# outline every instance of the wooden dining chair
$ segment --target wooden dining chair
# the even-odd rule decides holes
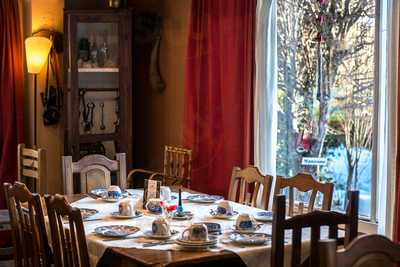
[[[132,188],[134,185],[134,177],[139,174],[145,174],[150,180],[154,179],[161,180],[163,185],[182,185],[190,188],[191,174],[192,155],[192,151],[189,149],[173,146],[165,146],[164,153],[164,159],[163,172],[159,172],[142,169],[134,169],[130,171],[127,178],[128,183]]]
[[[49,221],[52,245],[54,256],[55,267],[68,267],[72,266],[77,267],[89,267],[89,258],[82,218],[80,209],[71,207],[64,196],[58,195],[52,196],[46,195],[45,199]],[[64,220],[68,220],[66,224],[64,224]],[[67,228],[63,226],[69,226]]]
[[[251,206],[256,207],[263,209],[268,209],[269,200],[272,186],[273,177],[268,175],[262,175],[258,168],[254,166],[248,166],[247,168],[243,169],[236,167],[233,168],[232,173],[229,190],[228,200]],[[258,196],[261,192],[261,199],[259,205],[257,205]]]
[[[280,194],[282,189],[289,187],[289,204],[288,215],[293,217],[294,211],[294,189],[297,189],[298,191],[305,192],[311,191],[311,195],[307,205],[307,210],[308,212],[312,211],[315,207],[315,201],[318,192],[323,193],[322,210],[330,210],[332,201],[333,189],[334,186],[333,183],[325,183],[319,182],[313,178],[310,174],[300,173],[295,176],[290,178],[285,178],[281,176],[277,176],[275,186],[274,195]],[[300,203],[299,213],[302,213],[304,203]]]
[[[15,266],[22,267],[29,267],[50,266],[51,255],[46,232],[43,212],[40,195],[36,193],[31,193],[28,189],[25,184],[16,181],[15,184],[4,183],[4,189],[11,222],[12,240],[13,241]]]
[[[111,185],[111,173],[116,171],[117,177],[117,185],[124,189],[126,186],[126,153],[116,153],[116,160],[111,160],[103,155],[95,154],[86,156],[74,163],[71,156],[62,156],[62,165],[64,188],[64,194],[70,195],[74,193],[74,189],[73,178],[75,173],[78,173],[80,177],[80,193],[88,193],[92,188],[99,187],[107,187]]]
[[[31,192],[43,193],[47,191],[46,185],[47,181],[47,170],[46,151],[40,148],[36,149],[26,148],[24,144],[19,144],[17,150],[18,148],[18,181],[25,183]]]
[[[321,236],[321,226],[328,226],[329,230],[329,238],[338,239],[338,233],[339,225],[345,225],[344,245],[350,242],[358,235],[358,217],[359,195],[359,191],[348,191],[349,199],[345,214],[334,211],[316,210],[286,219],[286,197],[283,195],[274,196],[272,231],[271,258],[271,266],[280,267],[284,266],[284,258],[285,230],[291,230],[291,267],[297,267],[303,266],[317,267],[319,264],[318,242]],[[308,259],[302,263],[301,255],[303,234],[304,228],[310,228],[310,253]]]
[[[331,239],[319,241],[320,263],[319,267],[351,267],[355,266],[360,267],[371,267],[375,266],[384,267],[396,267],[400,261],[400,245],[393,242],[389,239],[381,235],[372,234],[370,235],[363,235],[356,238],[345,248],[337,249],[337,244],[336,240]]]

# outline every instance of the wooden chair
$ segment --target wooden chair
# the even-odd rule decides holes
[[[294,188],[302,192],[312,191],[307,207],[308,213],[314,209],[315,201],[318,192],[322,193],[323,197],[322,210],[330,210],[332,201],[333,189],[334,186],[333,183],[322,183],[317,181],[309,174],[304,173],[300,173],[295,176],[290,178],[284,178],[280,176],[277,176],[275,186],[274,195],[280,194],[282,189],[289,187],[289,204],[288,215],[293,217],[294,211]],[[304,203],[300,203],[299,213],[303,213],[302,211]]]
[[[232,171],[232,175],[229,190],[228,200],[251,206],[256,207],[263,209],[268,209],[269,200],[272,186],[273,177],[268,175],[262,175],[257,167],[253,166],[250,166],[242,170],[238,167],[234,167]],[[262,195],[260,205],[257,205],[257,201],[260,191],[262,191]],[[248,190],[250,186],[253,186],[251,194]],[[237,195],[239,190],[239,196]]]
[[[358,237],[349,244],[349,246],[344,249],[337,250],[336,240],[322,240],[319,242],[320,260],[320,267],[351,267],[355,266],[360,267],[373,267],[377,266],[382,267],[389,267],[399,266],[395,263],[400,263],[400,245],[393,242],[384,236],[378,235],[364,235]]]
[[[51,255],[47,237],[40,195],[36,193],[31,193],[23,183],[17,182],[12,186],[10,183],[4,183],[4,187],[11,223],[12,238],[14,250],[14,256],[15,266],[30,266],[28,267],[50,266]]]
[[[126,188],[126,157],[125,153],[116,153],[116,160],[111,160],[104,156],[95,154],[93,155],[88,155],[76,162],[72,162],[72,156],[62,156],[62,165],[64,184],[64,194],[74,194],[73,177],[74,173],[80,173],[80,193],[86,193],[95,187],[107,187],[111,185],[111,172],[117,172],[117,184],[122,188]]]
[[[338,225],[345,225],[345,232],[344,243],[347,244],[357,236],[358,232],[358,215],[359,191],[350,191],[346,214],[333,211],[315,210],[308,213],[299,215],[286,219],[286,197],[283,195],[278,195],[274,197],[272,232],[271,266],[280,267],[284,267],[284,256],[285,230],[292,230],[291,259],[291,267],[306,266],[315,267],[319,265],[318,240],[319,242],[321,231],[321,226],[329,226],[329,238],[338,239]],[[303,263],[301,263],[302,233],[303,228],[311,228],[310,255],[308,259]]]
[[[45,199],[49,221],[54,259],[55,267],[67,267],[71,266],[78,267],[89,267],[89,259],[87,246],[81,213],[79,209],[71,207],[63,196],[59,195],[52,196],[46,195]],[[63,221],[67,217],[69,228],[64,228]]]
[[[132,188],[134,184],[133,180],[136,174],[142,173],[147,175],[151,179],[157,179],[162,180],[163,185],[182,185],[190,187],[191,173],[192,151],[189,149],[172,146],[165,146],[164,155],[164,165],[163,172],[157,172],[141,169],[133,169],[128,175],[127,180]]]
[[[47,179],[46,152],[44,149],[30,149],[25,147],[25,144],[18,144],[18,181],[25,183],[29,189],[33,192],[43,193],[47,191],[47,185],[46,187]]]

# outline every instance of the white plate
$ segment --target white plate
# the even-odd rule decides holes
[[[273,212],[271,211],[263,211],[261,212],[257,212],[253,214],[254,219],[258,220],[259,221],[268,222],[272,222],[273,218]]]
[[[222,219],[231,219],[238,215],[238,212],[237,211],[233,211],[233,214],[228,215],[226,214],[221,214],[216,211],[217,210],[212,210],[211,209],[210,214],[213,218]]]
[[[192,241],[186,238],[182,238],[182,237],[179,238],[175,241],[179,244],[182,244],[188,246],[196,246],[194,247],[203,246],[209,246],[214,245],[217,243],[218,239],[216,236],[209,235],[208,240],[206,241]]]
[[[262,233],[246,233],[248,234],[242,233],[232,233],[229,235],[229,239],[234,243],[236,243],[240,245],[245,245],[249,246],[254,245],[252,246],[260,245],[264,245],[271,239],[270,235],[269,235]]]
[[[133,234],[139,231],[140,230],[138,227],[126,225],[110,225],[108,226],[101,226],[94,229],[94,232],[99,235],[107,237],[125,237],[129,235]]]
[[[217,201],[225,199],[221,196],[215,195],[199,194],[201,195],[189,195],[187,199],[192,202],[199,203],[214,203]]]
[[[118,212],[113,212],[109,215],[113,218],[120,219],[131,219],[140,217],[144,214],[142,212],[138,211],[136,211],[135,214],[129,216],[123,215],[122,215]]]

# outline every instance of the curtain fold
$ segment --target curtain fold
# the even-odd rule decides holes
[[[256,0],[192,0],[192,6],[187,55],[186,69],[183,140],[184,145],[193,150],[192,188],[203,192],[219,194],[227,196],[232,168],[234,166],[244,167],[253,162],[253,89],[254,67],[254,49]]]
[[[3,182],[12,182],[17,179],[17,144],[23,141],[23,82],[24,78],[23,65],[24,60],[23,55],[21,28],[19,14],[18,1],[14,0],[1,0],[0,3],[0,176],[1,192],[3,192]],[[4,194],[0,193],[0,208],[5,208]]]
[[[277,130],[277,43],[276,0],[257,0],[256,30],[255,55],[255,62],[256,68],[255,72],[254,121],[254,157],[255,165],[260,168],[262,173],[276,176],[276,152]]]

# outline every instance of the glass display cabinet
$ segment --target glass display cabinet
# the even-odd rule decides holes
[[[110,158],[114,158],[117,151],[126,153],[128,166],[132,166],[132,11],[128,9],[112,9],[108,10],[64,10],[65,52],[64,56],[65,98],[66,102],[65,109],[65,155],[72,155],[75,161],[88,154],[103,154]]]

